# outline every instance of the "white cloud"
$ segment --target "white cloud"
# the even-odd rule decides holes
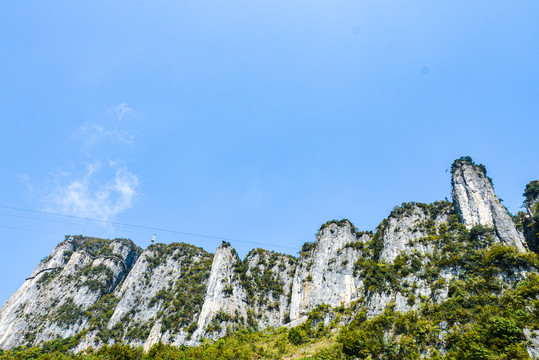
[[[86,123],[78,128],[73,135],[73,137],[77,142],[81,142],[83,144],[87,151],[94,147],[98,142],[105,141],[111,142],[109,141],[117,142],[128,145],[133,145],[134,135],[120,123],[126,116],[135,114],[135,111],[126,104],[128,103],[123,103],[109,109],[108,112],[113,114],[117,118],[106,125],[104,125],[97,123]]]
[[[117,129],[109,130],[98,124],[85,124],[80,127],[77,130],[74,137],[83,141],[84,144],[88,147],[92,147],[98,142],[106,138],[108,138],[121,143],[129,145],[133,143],[134,136],[126,130],[121,130]]]
[[[122,121],[124,117],[128,115],[132,115],[135,113],[133,109],[128,106],[127,103],[122,103],[108,110],[115,113],[117,118],[117,120]]]
[[[121,212],[132,207],[137,195],[139,183],[138,179],[135,175],[128,171],[126,167],[118,166],[111,162],[108,169],[105,169],[113,172],[113,176],[107,179],[100,176],[102,167],[99,162],[87,165],[87,171],[81,178],[73,180],[64,185],[59,185],[56,191],[46,198],[52,211],[75,216],[105,221],[113,219]]]

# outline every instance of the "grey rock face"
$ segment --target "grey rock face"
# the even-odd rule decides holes
[[[189,333],[183,329],[196,322],[196,318],[200,312],[211,267],[212,255],[202,249],[186,244],[173,243],[169,245],[159,244],[152,245],[142,253],[125,280],[116,290],[114,294],[119,301],[107,325],[108,330],[118,329],[118,337],[111,340],[125,342],[135,346],[143,346],[147,348],[160,340],[165,343],[184,342],[189,338]],[[96,330],[87,335],[78,346],[78,351],[91,347],[98,347],[103,345],[96,335]],[[177,297],[178,301],[174,302]]]
[[[320,230],[313,246],[300,257],[294,278],[290,309],[290,319],[294,322],[318,305],[327,304],[332,306],[350,303],[358,297],[358,290],[362,288],[362,284],[354,275],[354,263],[361,252],[351,245],[358,242],[365,243],[369,238],[369,234],[364,234],[358,238],[354,229],[348,221],[341,225],[334,223],[329,223]]]
[[[237,275],[247,294],[249,307],[251,312],[248,316],[248,326],[255,322],[257,329],[263,329],[268,327],[281,325],[290,321],[289,316],[290,298],[293,280],[296,267],[297,259],[289,255],[280,254],[262,249],[255,249],[250,252],[242,263],[243,269],[237,269]]]
[[[234,265],[240,261],[234,249],[228,244],[223,244],[217,248],[213,261],[205,298],[198,320],[197,327],[193,334],[191,344],[195,344],[203,337],[216,339],[225,335],[227,330],[227,326],[241,323],[241,319],[247,319],[247,295],[244,289],[235,275]]]
[[[0,348],[9,348],[25,344],[37,344],[43,341],[72,336],[87,328],[86,311],[104,295],[111,292],[126,276],[134,259],[138,256],[139,250],[130,240],[104,240],[89,238],[76,237],[71,241],[67,240],[57,246],[50,256],[42,262],[14,295],[13,295],[0,310]]]
[[[196,345],[204,338],[217,339],[241,327],[260,329],[273,326],[296,326],[306,319],[306,315],[320,305],[339,306],[358,301],[353,309],[364,309],[368,317],[376,316],[390,306],[396,311],[418,310],[427,300],[438,303],[448,298],[448,283],[467,274],[453,262],[439,262],[445,252],[443,246],[456,245],[451,242],[472,239],[458,220],[456,213],[468,229],[478,225],[496,228],[495,240],[526,252],[522,235],[496,196],[483,168],[466,159],[456,161],[453,167],[453,203],[437,202],[432,204],[408,203],[395,208],[379,226],[376,233],[360,232],[347,220],[331,221],[321,226],[315,242],[305,244],[298,258],[261,249],[253,249],[242,262],[228,242],[219,246],[214,256],[199,248],[185,244],[154,244],[143,253],[128,240],[106,240],[77,237],[58,245],[0,310],[0,349],[72,336],[86,331],[75,351],[121,342],[147,349],[158,342],[175,345]],[[511,284],[520,281],[529,269],[514,269],[499,275],[502,283]],[[527,331],[530,355],[538,353],[537,334]],[[532,211],[537,211],[538,196],[531,196],[525,200],[531,214],[527,220],[532,221]]]
[[[476,225],[482,225],[488,227],[495,227],[498,241],[508,245],[513,246],[522,252],[526,252],[525,241],[523,235],[515,226],[511,217],[499,200],[494,191],[491,181],[486,177],[484,168],[478,166],[467,160],[457,160],[453,165],[452,172],[453,198],[456,210],[459,216],[468,229]]]
[[[439,202],[428,206],[425,204],[414,203],[404,204],[394,210],[387,220],[384,226],[383,239],[383,249],[379,258],[389,263],[402,253],[409,255],[414,252],[424,255],[432,252],[434,244],[427,242],[416,242],[415,240],[429,236],[429,228],[435,228],[447,221],[453,207],[452,204],[445,202]]]
[[[379,255],[373,254],[374,259],[378,258],[378,264],[385,266],[398,262],[409,267],[422,268],[429,260],[429,256],[435,251],[441,248],[437,238],[440,226],[446,226],[453,211],[453,204],[445,201],[430,204],[414,203],[404,203],[400,206],[394,208],[389,217],[380,224],[373,238],[375,242],[381,242],[382,246]],[[440,302],[447,297],[447,289],[433,290],[427,282],[412,272],[399,279],[400,286],[388,283],[377,285],[386,287],[387,291],[381,291],[369,288],[364,290],[368,318],[381,314],[390,305],[394,306],[395,311],[404,312],[414,309],[418,309],[419,303],[415,298],[428,297]],[[359,280],[369,285],[369,273],[364,273],[362,265],[357,268]],[[412,266],[412,259],[418,260],[417,265]]]
[[[531,358],[534,359],[539,359],[539,331],[537,330],[524,329],[524,331],[523,332],[529,344],[527,347],[527,351]]]

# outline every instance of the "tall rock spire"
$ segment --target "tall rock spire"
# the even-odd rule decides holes
[[[495,228],[498,240],[502,243],[516,247],[519,251],[526,252],[525,241],[522,233],[518,231],[511,217],[496,195],[491,180],[486,175],[486,170],[483,165],[477,165],[468,157],[463,157],[454,162],[452,168],[452,176],[453,198],[455,208],[460,218],[467,228],[469,229],[476,225],[481,225]]]
[[[219,322],[225,325],[229,322],[235,321],[235,316],[240,317],[247,318],[247,295],[234,275],[234,264],[240,260],[236,253],[229,243],[224,243],[217,248],[213,261],[206,291],[206,295],[198,320],[198,327],[193,334],[191,344],[195,345],[203,337],[216,339],[225,335],[228,330],[220,326],[214,329],[209,324],[218,316],[223,317]]]

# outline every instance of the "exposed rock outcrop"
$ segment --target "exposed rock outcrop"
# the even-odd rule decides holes
[[[467,228],[470,229],[474,226],[479,225],[495,228],[498,241],[508,245],[516,247],[519,251],[523,252],[527,251],[525,244],[525,240],[522,233],[518,231],[511,217],[496,195],[493,188],[492,181],[486,175],[486,169],[481,165],[474,164],[472,160],[468,158],[462,158],[453,162],[452,173],[453,199],[457,213]]]
[[[448,217],[453,210],[453,205],[448,202],[439,202],[429,205],[418,203],[407,203],[395,208],[383,225],[383,249],[379,259],[389,262],[393,262],[396,257],[403,252],[409,255],[415,252],[425,255],[432,252],[434,244],[428,241],[420,242],[414,241],[432,234],[433,230],[441,224],[448,221]]]
[[[143,252],[125,280],[114,292],[114,296],[119,300],[106,327],[108,331],[112,331],[114,336],[109,340],[113,342],[120,341],[147,348],[160,340],[166,343],[184,343],[190,338],[189,325],[196,326],[196,318],[199,314],[204,300],[207,280],[209,276],[211,264],[213,256],[202,249],[186,244],[174,243],[169,245],[161,244],[152,245]],[[89,333],[78,346],[79,350],[102,345],[99,334],[102,329],[95,329]]]
[[[228,243],[224,243],[217,248],[213,261],[207,287],[205,299],[197,323],[197,328],[194,332],[190,343],[194,344],[203,337],[212,338],[216,339],[225,335],[227,331],[227,326],[233,326],[244,321],[247,317],[248,304],[247,303],[247,294],[241,285],[239,280],[235,275],[235,265],[240,261],[234,249]]]
[[[362,252],[353,244],[360,243],[366,243],[371,235],[367,233],[358,233],[349,221],[345,220],[341,222],[329,222],[322,226],[317,236],[316,242],[312,244],[305,244],[301,254],[294,278],[290,309],[290,317],[292,321],[298,320],[318,305],[325,304],[332,306],[350,303],[358,297],[358,290],[362,288],[362,283],[354,275],[354,262]]]
[[[23,344],[35,344],[60,337],[64,338],[75,335],[88,327],[86,311],[102,297],[115,289],[128,273],[140,251],[131,241],[122,239],[111,240],[80,237],[72,237],[58,245],[51,255],[40,263],[33,273],[0,310],[0,348],[9,348]]]
[[[430,204],[406,203],[394,208],[389,217],[381,222],[375,233],[358,231],[348,220],[330,221],[321,226],[314,242],[303,245],[299,258],[255,248],[242,261],[228,242],[219,246],[214,255],[194,246],[183,244],[154,244],[143,252],[130,241],[123,239],[108,240],[74,237],[59,244],[0,310],[0,347],[5,349],[24,344],[33,345],[59,337],[64,338],[79,334],[80,340],[75,351],[120,342],[149,349],[155,343],[197,345],[205,338],[217,339],[240,328],[255,330],[285,325],[294,327],[322,308],[361,309],[366,319],[374,318],[388,308],[398,312],[419,311],[427,304],[434,307],[448,299],[464,281],[465,276],[471,273],[481,286],[482,275],[476,269],[487,269],[505,258],[515,262],[490,274],[489,282],[500,282],[488,289],[491,293],[513,286],[535,269],[524,261],[528,256],[523,233],[534,235],[539,201],[539,181],[531,182],[525,191],[528,213],[517,226],[496,195],[484,168],[467,158],[461,158],[452,165],[453,203],[443,201]],[[536,334],[531,330],[524,333],[531,343],[529,353],[538,356]],[[338,318],[334,316],[317,320],[327,323]],[[491,263],[483,263],[481,257],[489,255]],[[468,260],[476,263],[469,268]]]
[[[236,275],[240,280],[242,286],[246,292],[250,311],[248,312],[247,325],[255,328],[262,329],[272,326],[278,326],[290,322],[289,313],[291,293],[297,261],[293,256],[273,252],[262,249],[253,249],[242,262],[237,264],[236,269]]]

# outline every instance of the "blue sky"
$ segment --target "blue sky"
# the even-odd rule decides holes
[[[222,240],[179,233],[191,233],[228,238],[242,256],[256,246],[294,254],[305,241],[313,241],[318,227],[327,220],[348,218],[361,230],[373,230],[395,205],[408,201],[430,202],[450,197],[450,167],[453,160],[465,154],[486,165],[499,196],[513,213],[521,210],[523,187],[538,176],[539,84],[539,3],[535,1],[436,1],[256,1],[93,1],[89,2],[46,1],[1,2],[0,7],[0,162],[1,166],[0,231],[3,250],[0,254],[0,302],[4,302],[66,234],[130,238],[144,248],[156,232],[158,242],[189,242],[212,252]]]

